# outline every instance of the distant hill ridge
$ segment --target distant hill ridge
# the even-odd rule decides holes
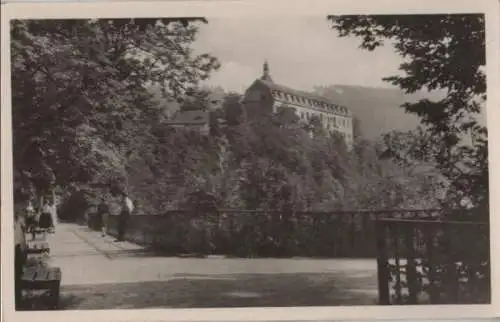
[[[359,119],[362,135],[368,139],[375,140],[385,133],[394,130],[406,131],[414,129],[419,125],[419,118],[415,115],[407,113],[400,106],[407,102],[415,102],[424,98],[434,98],[427,94],[423,93],[407,94],[396,88],[386,88],[368,87],[349,85],[334,85],[324,86],[316,86],[315,91],[320,94],[340,104],[348,107],[355,117]]]
[[[369,87],[350,85],[324,85],[316,87],[315,91],[320,94],[340,104],[348,107],[355,117],[359,118],[362,135],[368,139],[375,140],[385,133],[393,130],[406,131],[415,129],[420,123],[419,117],[413,114],[408,113],[400,106],[407,102],[416,102],[422,99],[438,100],[443,98],[443,93],[437,92],[418,92],[410,94],[406,94],[400,89],[394,88]],[[486,125],[486,110],[484,107],[480,115],[476,117],[480,124]]]

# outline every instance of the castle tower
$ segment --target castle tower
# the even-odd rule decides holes
[[[261,78],[262,80],[270,82],[274,82],[273,81],[270,75],[269,70],[269,65],[267,61],[267,59],[264,63],[263,68],[263,74]]]

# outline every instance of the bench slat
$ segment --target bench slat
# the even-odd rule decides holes
[[[49,248],[49,244],[46,242],[37,242],[39,243],[34,243],[34,247],[37,249],[44,250],[42,249],[47,249]]]
[[[50,250],[49,244],[46,242],[36,242],[34,243],[28,244],[27,254],[28,253],[36,253],[49,252]]]
[[[61,279],[61,272],[60,268],[56,267],[49,268],[47,267],[40,267],[34,268],[30,267],[24,271],[22,279],[25,281],[41,282],[46,281],[57,281]]]
[[[31,245],[35,246],[36,245],[48,245],[48,242],[45,240],[35,240],[33,241],[28,241],[28,244]]]

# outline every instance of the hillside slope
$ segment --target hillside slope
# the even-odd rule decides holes
[[[359,119],[363,136],[369,139],[376,139],[384,133],[394,130],[398,130],[405,131],[413,129],[419,124],[419,120],[417,116],[407,113],[400,106],[406,102],[414,102],[426,97],[423,93],[419,93],[408,95],[404,94],[401,90],[388,88],[373,88],[357,86],[343,85],[334,85],[330,86],[318,86],[316,90],[318,93],[338,103],[347,107],[352,111],[353,115]]]
[[[384,88],[366,87],[346,85],[330,85],[326,86],[317,86],[316,92],[336,102],[349,108],[356,117],[360,120],[361,130],[364,137],[371,140],[377,139],[384,133],[394,130],[406,131],[414,129],[419,123],[419,118],[412,114],[407,113],[401,105],[407,102],[415,102],[425,98],[432,100],[439,100],[443,96],[436,92],[431,93],[419,92],[412,94],[405,94],[402,90],[395,88]],[[484,106],[480,114],[473,117],[478,120],[479,124],[486,125],[486,109]]]

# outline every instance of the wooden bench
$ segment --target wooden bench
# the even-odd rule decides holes
[[[60,268],[56,267],[49,267],[45,265],[38,265],[32,266],[25,267],[21,281],[21,285],[23,290],[33,291],[34,290],[48,290],[50,293],[50,300],[48,304],[48,309],[57,309],[59,306],[59,301],[61,277],[61,272]]]
[[[37,227],[32,230],[33,233],[34,231],[35,235],[50,234],[54,233],[56,231],[52,228],[43,229],[41,228]]]
[[[31,241],[27,243],[27,248],[26,250],[27,254],[42,254],[44,253],[49,254],[50,252],[50,248],[48,242],[44,241]]]

